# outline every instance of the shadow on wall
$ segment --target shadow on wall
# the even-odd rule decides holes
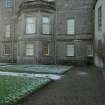
[[[17,60],[16,59],[12,59],[14,60],[7,58],[9,59],[4,59],[0,60],[1,63],[17,63]]]
[[[80,65],[78,66],[87,65],[93,65],[94,64],[94,60],[93,57],[88,57],[84,60],[85,59],[81,60],[63,60],[57,63],[57,64],[68,65]]]

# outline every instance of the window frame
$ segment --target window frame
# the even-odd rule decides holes
[[[88,46],[87,44],[87,57],[93,57],[94,55],[93,45],[89,44]],[[90,51],[92,52],[89,52]]]
[[[51,16],[47,16],[43,15],[41,18],[41,32],[43,35],[47,35],[51,34]],[[46,24],[44,25],[48,24],[49,28],[49,32],[48,33],[44,33],[43,29],[43,25]],[[43,18],[44,18],[47,17],[49,19],[49,23],[44,23],[43,22]]]
[[[50,56],[50,45],[48,44],[44,44],[42,49],[43,55],[43,56],[47,57]],[[47,54],[45,54],[45,50],[44,52],[46,45],[47,47]]]
[[[76,31],[75,33],[76,29],[76,18],[74,17],[70,17],[72,18],[68,18],[66,21],[66,27],[67,27],[66,31],[67,35],[75,35]],[[69,21],[72,20],[73,20],[74,23],[74,27],[72,27],[74,32],[73,33],[69,32],[68,28],[69,29],[68,25],[69,27]]]
[[[74,57],[75,55],[75,45],[73,44],[66,44],[66,57]],[[68,47],[69,45],[73,45],[74,47],[73,46],[74,51],[74,54],[72,55],[68,55]]]
[[[6,0],[4,1],[5,3],[5,7],[8,8],[12,8],[13,4],[13,0]]]
[[[36,34],[37,32],[37,17],[35,16],[26,16],[25,19],[25,34],[28,35]],[[35,23],[32,24],[34,25],[35,25],[35,29],[33,30],[36,32],[33,32],[27,33],[27,24],[28,26],[27,19],[30,18],[34,18],[35,19]],[[31,23],[29,23],[31,24],[33,23]]]
[[[10,38],[11,36],[11,25],[10,24],[6,24],[5,27],[5,38]],[[9,32],[7,32],[8,30],[8,26],[9,28]],[[6,34],[9,33],[8,35]]]
[[[25,56],[28,56],[26,57],[30,56],[34,56],[34,48],[35,50],[34,45],[33,43],[26,43],[25,46]],[[27,49],[27,45],[33,45],[32,54],[32,55],[27,54],[27,50],[32,49],[30,48]]]
[[[3,55],[5,56],[9,56],[11,52],[10,45],[5,44],[4,46]],[[6,53],[7,52],[9,53]]]
[[[98,7],[98,31],[102,31],[102,5]]]

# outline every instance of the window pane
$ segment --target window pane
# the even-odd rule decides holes
[[[49,17],[43,17],[43,21],[42,19],[43,23],[47,23],[48,25],[49,21]]]
[[[67,34],[74,34],[75,32],[75,20],[73,19],[69,19],[67,22]]]
[[[50,21],[49,17],[43,17],[42,20],[42,33],[45,34],[49,34],[50,32]]]
[[[50,29],[48,24],[43,24],[43,34],[49,34],[50,33]]]
[[[70,26],[74,26],[74,19],[72,19],[68,20],[69,25],[68,23],[68,25]]]
[[[74,34],[74,28],[72,27],[68,29],[68,34]]]
[[[33,55],[33,51],[30,49],[31,50],[27,49],[27,51],[26,55],[29,56]]]
[[[36,21],[35,17],[27,17],[27,23],[35,23],[35,19]]]
[[[88,45],[87,48],[87,56],[93,56],[93,46],[92,45]]]
[[[31,56],[34,55],[34,45],[32,44],[27,44],[26,47],[26,54],[27,56]]]
[[[98,30],[101,31],[102,27],[102,9],[101,5],[98,9]]]
[[[5,0],[5,6],[8,8],[12,7],[12,0]]]
[[[45,46],[44,44],[43,51],[43,55],[48,56],[49,56],[49,45],[47,43]]]
[[[35,17],[27,17],[26,22],[26,32],[27,34],[31,34],[36,32],[36,21]]]
[[[27,44],[27,49],[33,49],[33,44]]]
[[[4,48],[4,55],[10,55],[10,45],[5,45]]]
[[[35,24],[27,24],[26,27],[26,32],[27,34],[34,33],[35,33],[35,27],[36,29]]]
[[[74,45],[67,45],[67,56],[74,56]]]
[[[6,37],[10,37],[10,25],[6,25],[6,31],[5,35]]]

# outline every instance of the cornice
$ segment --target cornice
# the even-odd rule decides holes
[[[22,10],[27,9],[39,9],[39,8],[44,10],[45,9],[52,10],[56,10],[55,2],[53,1],[54,2],[50,2],[42,0],[34,0],[30,1],[29,0],[22,2],[23,3],[19,6],[19,10],[18,12],[19,14]]]

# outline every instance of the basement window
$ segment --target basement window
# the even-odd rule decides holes
[[[6,45],[8,44],[4,45],[4,55],[10,55],[10,45]]]
[[[87,48],[87,55],[88,57],[92,57],[93,55],[93,46],[92,45],[88,45]]]
[[[44,44],[43,51],[43,55],[45,56],[49,56],[49,44]]]
[[[72,45],[67,45],[67,56],[70,57],[74,56],[74,45],[70,44]]]
[[[34,54],[34,44],[26,44],[26,56],[33,56]]]

